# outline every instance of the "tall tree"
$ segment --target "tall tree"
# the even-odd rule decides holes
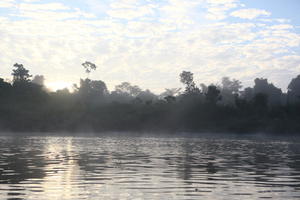
[[[23,65],[21,64],[16,63],[12,66],[16,68],[17,69],[13,69],[13,71],[12,76],[13,74],[13,79],[14,83],[17,82],[29,82],[29,78],[33,76],[29,74],[29,70],[25,69]]]
[[[192,73],[188,71],[183,71],[180,75],[180,79],[181,83],[185,84],[186,86],[186,93],[193,93],[200,92],[193,80],[193,73]]]
[[[84,66],[85,72],[86,72],[88,77],[89,77],[89,73],[90,74],[92,70],[96,70],[97,67],[94,63],[87,61],[83,63],[82,64],[83,68]]]

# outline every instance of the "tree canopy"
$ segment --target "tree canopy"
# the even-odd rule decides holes
[[[164,130],[187,131],[253,132],[257,131],[276,132],[300,132],[299,122],[300,116],[300,105],[299,90],[300,76],[295,77],[289,84],[287,94],[264,78],[255,78],[253,87],[243,88],[239,80],[224,77],[219,84],[209,84],[199,83],[201,90],[196,86],[192,72],[184,71],[179,75],[179,81],[184,84],[185,90],[181,92],[181,88],[167,88],[159,96],[147,89],[143,89],[137,85],[127,82],[121,82],[113,91],[109,91],[104,80],[80,79],[79,85],[75,85],[74,90],[63,89],[52,92],[44,85],[45,76],[41,75],[35,75],[32,80],[28,70],[21,64],[16,63],[13,67],[13,83],[0,78],[0,130],[49,132],[54,131],[77,131],[86,130],[93,131],[134,130]],[[86,65],[89,73],[94,69],[93,65]]]

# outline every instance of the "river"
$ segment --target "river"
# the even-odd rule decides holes
[[[208,135],[202,135],[198,137],[174,136],[115,136],[64,137],[52,136],[0,136],[0,200],[34,200],[101,199],[105,200],[116,199],[147,199],[151,200],[166,199],[187,199],[191,200],[206,199],[226,199],[230,200],[239,199],[300,199],[300,139],[296,137],[279,138],[255,136],[234,136],[216,135],[212,137]]]

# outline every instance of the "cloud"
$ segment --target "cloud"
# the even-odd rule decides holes
[[[111,10],[106,13],[111,17],[125,19],[130,20],[135,18],[139,18],[144,16],[153,14],[153,11],[151,7],[147,6],[142,6],[144,7],[134,8],[120,8]]]
[[[19,3],[17,7],[18,12],[16,13],[11,14],[11,16],[15,16],[25,18],[34,19],[39,21],[44,20],[42,21],[56,20],[56,21],[83,17],[84,18],[95,18],[95,15],[83,11],[78,8],[73,9],[61,3]]]
[[[292,25],[288,24],[281,24],[277,25],[274,25],[269,28],[272,29],[283,30],[286,29],[291,29],[294,27]]]
[[[286,20],[280,22],[266,14],[255,14],[256,17],[264,15],[265,19],[270,19],[272,23],[261,21],[251,21],[248,14],[245,18],[250,20],[234,23],[228,17],[232,9],[241,7],[240,2],[232,0],[190,0],[144,1],[133,0],[129,1],[105,1],[89,0],[87,5],[101,5],[101,12],[96,11],[92,8],[76,7],[70,4],[33,2],[17,6],[14,11],[7,14],[0,14],[0,47],[1,57],[0,62],[1,70],[6,78],[10,76],[11,66],[16,62],[22,63],[29,69],[32,74],[43,74],[49,83],[63,80],[67,82],[77,82],[80,77],[85,77],[81,63],[87,60],[95,63],[99,68],[91,74],[91,78],[104,80],[111,89],[122,81],[129,81],[159,93],[164,88],[182,87],[177,76],[183,70],[189,70],[194,72],[197,83],[203,82],[207,83],[219,81],[222,76],[229,76],[245,81],[246,86],[253,83],[251,79],[261,72],[268,72],[268,76],[273,82],[282,84],[281,87],[286,87],[285,82],[270,72],[279,70],[285,78],[291,76],[292,72],[299,73],[299,60],[297,49],[300,45],[300,36]],[[10,18],[15,15],[22,18]],[[218,21],[207,20],[206,17],[213,19]]]
[[[215,4],[230,4],[238,2],[238,0],[205,0],[208,2],[206,3]]]
[[[38,4],[26,3],[22,3],[18,5],[18,8],[22,11],[26,11],[24,10],[31,11],[44,11],[51,10],[49,11],[58,10],[66,10],[70,9],[70,8],[61,3],[50,3]]]
[[[240,18],[245,19],[254,19],[260,16],[270,16],[271,14],[271,13],[265,10],[257,9],[239,9],[241,10],[237,10],[230,13],[231,16]]]
[[[0,8],[7,8],[14,7],[15,0],[1,0],[0,3]]]
[[[234,0],[206,0],[206,1],[208,5],[206,17],[207,19],[216,20],[221,20],[227,18],[227,12],[231,9],[235,8],[239,5],[238,1]]]
[[[31,3],[36,2],[40,2],[42,0],[23,0],[23,2],[25,2],[28,3],[26,2]]]

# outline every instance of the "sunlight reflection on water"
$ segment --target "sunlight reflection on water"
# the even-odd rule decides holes
[[[0,139],[0,199],[14,200],[31,199],[47,200],[62,199],[189,199],[255,199],[262,198],[285,199],[300,199],[300,140],[286,141],[274,141],[249,139],[219,138],[180,138],[170,137],[166,138],[142,137],[42,137],[2,137]]]

